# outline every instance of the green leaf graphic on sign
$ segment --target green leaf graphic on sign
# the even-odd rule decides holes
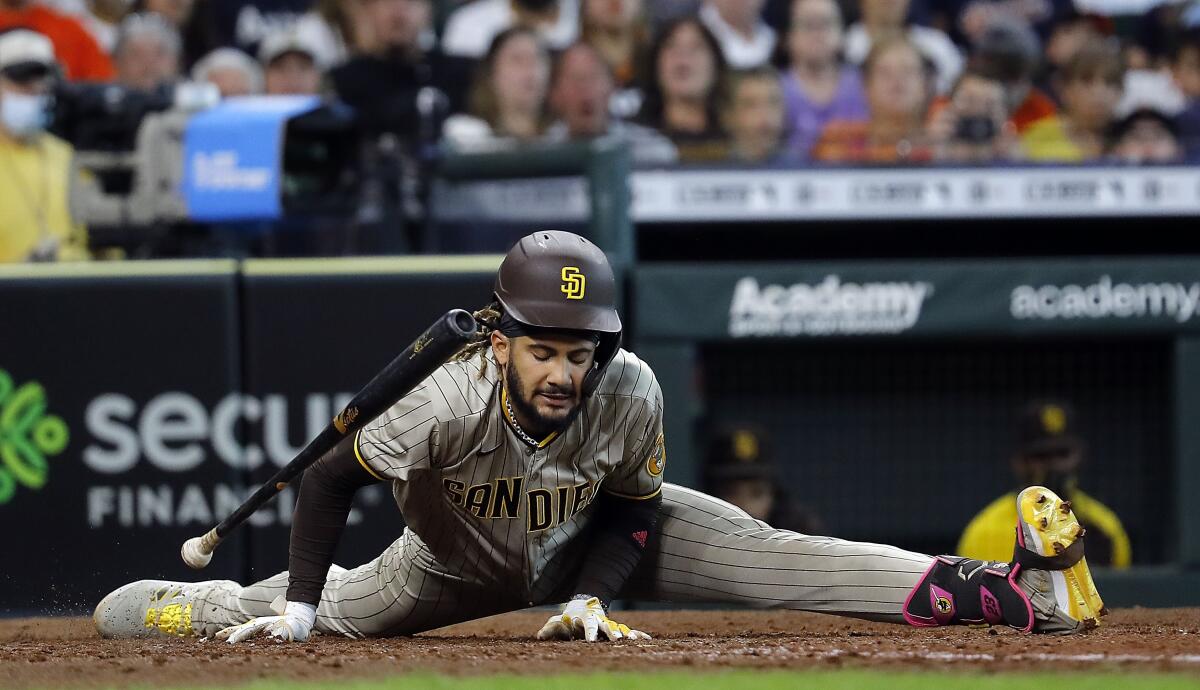
[[[65,449],[69,441],[69,431],[64,421],[59,417],[47,414],[47,401],[44,389],[38,382],[30,381],[17,388],[7,371],[0,369],[0,505],[7,503],[14,496],[18,485],[37,491],[47,484],[49,469],[47,457],[57,455]]]

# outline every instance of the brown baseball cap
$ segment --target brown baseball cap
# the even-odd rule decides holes
[[[1076,433],[1076,414],[1074,408],[1067,402],[1054,400],[1042,400],[1029,403],[1021,410],[1018,426],[1018,451],[1024,455],[1035,455],[1082,450],[1083,441]]]
[[[705,477],[709,483],[742,480],[777,480],[778,472],[774,460],[769,436],[763,428],[753,424],[741,423],[719,428],[709,437],[705,454]]]
[[[534,327],[616,334],[623,329],[616,307],[616,283],[613,271],[603,251],[584,237],[566,231],[538,231],[523,238],[508,252],[498,271],[494,292],[507,315],[520,322]]]

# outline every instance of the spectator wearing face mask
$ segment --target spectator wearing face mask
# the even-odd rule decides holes
[[[442,39],[442,47],[448,55],[478,59],[485,55],[496,35],[511,27],[520,26],[533,30],[551,50],[561,50],[578,39],[580,23],[579,0],[473,0],[454,11],[447,20]]]
[[[884,163],[927,162],[934,157],[924,126],[925,119],[931,95],[930,70],[917,48],[905,38],[895,38],[875,44],[864,64],[864,80],[870,117],[866,121],[836,120],[829,123],[813,151],[813,159],[829,162],[852,163]]]
[[[550,59],[537,34],[528,29],[513,27],[497,35],[477,74],[470,93],[470,114],[454,115],[446,121],[443,131],[444,140],[454,148],[467,149],[492,146],[498,143],[532,142],[542,136],[547,125],[546,98],[550,67]]]
[[[732,69],[749,69],[768,63],[776,46],[776,33],[762,19],[764,0],[706,0],[699,11],[699,17],[720,44],[726,62]]]
[[[866,99],[858,69],[844,63],[841,56],[843,37],[841,12],[836,0],[794,0],[791,5],[791,22],[787,37],[788,68],[781,80],[785,109],[786,128],[789,132],[787,147],[798,158],[807,158],[825,126],[833,120],[854,121],[866,120],[868,113]]]
[[[18,29],[0,35],[0,262],[87,259],[87,237],[83,226],[72,219],[69,210],[73,151],[70,145],[45,131],[48,118],[49,96],[57,68],[53,46],[48,38],[33,31]]]
[[[682,162],[695,162],[725,158],[724,133],[720,125],[717,104],[720,83],[725,67],[720,48],[710,32],[695,18],[687,17],[667,24],[660,30],[645,66],[650,71],[643,104],[638,116],[638,122],[663,134],[677,147]]]
[[[846,34],[845,53],[848,61],[857,65],[862,65],[875,44],[883,40],[906,38],[935,69],[936,78],[935,85],[937,93],[947,93],[957,79],[963,68],[963,58],[959,50],[945,33],[935,28],[907,23],[910,0],[859,0],[861,20],[850,27]]]
[[[1063,107],[1057,117],[1045,119],[1032,126],[1022,138],[1030,160],[1057,162],[1080,162],[1098,159],[1103,153],[1106,133],[1114,120],[1114,113],[1122,97],[1125,71],[1118,48],[1109,41],[1086,45],[1080,49],[1063,68],[1059,78],[1059,90]]]
[[[218,48],[202,58],[193,68],[191,77],[194,81],[211,83],[216,86],[222,98],[260,94],[263,88],[263,79],[262,70],[254,60],[240,50],[233,48]]]
[[[108,81],[114,77],[114,68],[108,55],[87,30],[77,19],[28,0],[0,0],[0,30],[18,28],[30,29],[50,39],[53,46],[56,60],[69,80]]]
[[[319,50],[305,37],[301,26],[295,26],[289,29],[270,34],[260,43],[258,57],[264,76],[264,90],[267,95],[315,95],[320,93],[323,73]]]
[[[181,42],[177,31],[157,14],[132,14],[121,21],[113,56],[117,71],[117,82],[132,89],[151,90],[176,80],[180,72]]]
[[[551,111],[557,120],[547,132],[546,140],[555,143],[590,139],[602,136],[610,136],[622,139],[629,143],[634,166],[670,165],[677,161],[677,151],[670,141],[651,129],[615,118],[606,104],[610,102],[614,88],[614,79],[607,64],[590,44],[578,43],[564,50],[552,69],[550,100]]]

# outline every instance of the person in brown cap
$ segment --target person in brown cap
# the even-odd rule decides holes
[[[1076,431],[1076,414],[1070,403],[1046,400],[1028,403],[1020,412],[1017,437],[1017,449],[1010,462],[1019,486],[1043,485],[1070,501],[1072,509],[1087,532],[1087,556],[1092,563],[1120,568],[1129,567],[1131,560],[1131,550],[1128,536],[1119,518],[1111,509],[1078,488],[1078,480],[1086,446]],[[1012,525],[1015,518],[1015,491],[996,499],[973,518],[963,532],[957,549],[959,553],[973,558],[988,559],[1007,558],[1012,552]]]
[[[705,492],[739,507],[755,518],[776,527],[804,534],[825,534],[826,530],[823,522],[814,510],[794,500],[782,484],[769,436],[765,430],[756,425],[741,423],[721,428],[709,439],[703,471]]]

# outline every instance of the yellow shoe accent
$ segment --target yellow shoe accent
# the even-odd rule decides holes
[[[194,634],[191,617],[192,604],[169,604],[161,609],[149,608],[145,616],[144,627],[148,629],[156,629],[163,634],[184,638]]]
[[[1019,528],[1025,540],[1025,547],[1043,556],[1053,556],[1062,552],[1086,533],[1071,509],[1070,502],[1064,501],[1052,491],[1044,487],[1034,486],[1022,491],[1018,496]],[[1087,628],[1100,625],[1100,617],[1107,612],[1096,588],[1085,558],[1081,558],[1075,565],[1060,571],[1050,571],[1059,608],[1072,619],[1083,622]]]

